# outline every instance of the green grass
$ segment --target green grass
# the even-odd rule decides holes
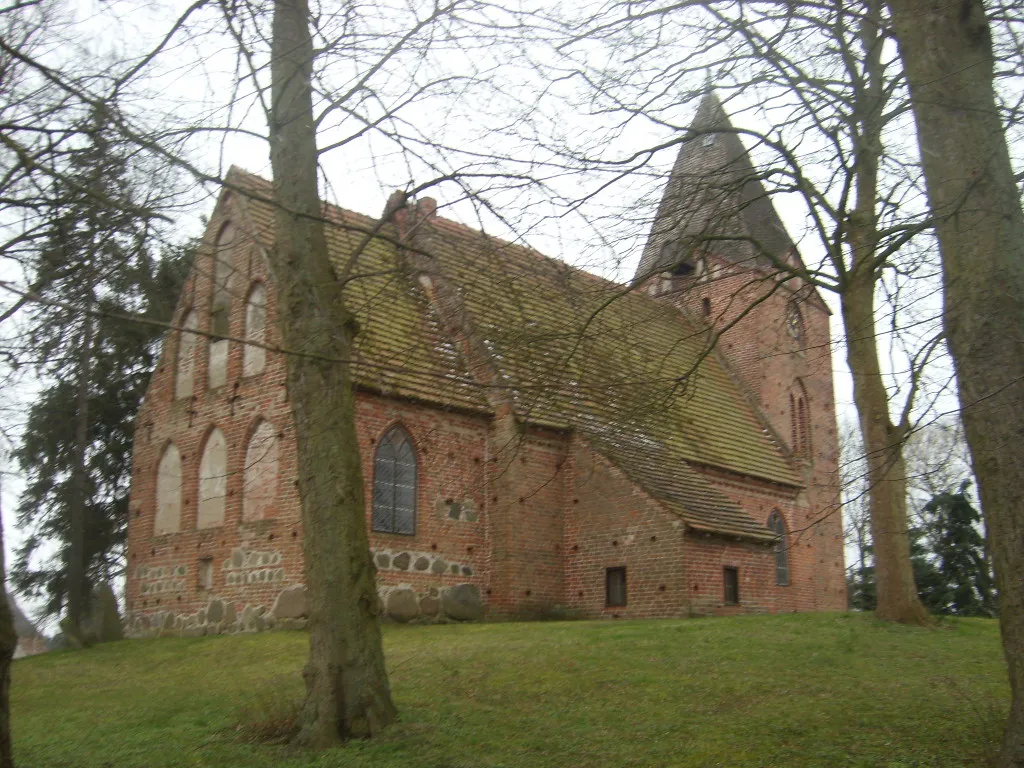
[[[286,699],[300,692],[307,637],[301,633],[121,642],[81,652],[63,652],[14,662],[13,711],[15,755],[20,767],[43,767],[315,766],[437,768],[680,766],[891,766],[984,766],[995,747],[1009,695],[995,621],[954,619],[932,630],[884,625],[865,615],[804,615],[720,619],[389,627],[385,634],[388,666],[401,721],[379,738],[312,755],[243,741],[235,728],[242,710],[276,691]]]

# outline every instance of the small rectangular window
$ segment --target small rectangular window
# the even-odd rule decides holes
[[[213,562],[212,558],[203,558],[199,560],[198,573],[199,590],[203,591],[209,591],[213,589]]]
[[[615,567],[606,569],[606,607],[622,607],[627,605],[626,567]]]
[[[724,593],[724,601],[726,605],[738,605],[740,601],[739,590],[738,569],[734,567],[723,567]]]

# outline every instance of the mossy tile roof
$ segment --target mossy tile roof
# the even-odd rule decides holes
[[[740,390],[713,354],[707,354],[705,333],[671,307],[619,285],[442,218],[430,218],[428,234],[412,243],[432,257],[439,276],[453,284],[494,367],[500,369],[521,418],[528,423],[574,430],[638,484],[696,528],[767,540],[772,534],[711,486],[693,466],[706,465],[791,486],[800,485],[791,467],[759,423]],[[400,253],[395,228],[389,225],[363,249],[344,291],[360,323],[358,384],[389,394],[477,410],[488,410],[487,391],[475,383],[461,353],[461,341],[446,331]],[[375,224],[374,220],[328,206],[328,245],[339,270]],[[267,202],[249,201],[250,215],[269,243],[273,210]],[[235,182],[269,197],[271,186],[262,180],[235,171]]]

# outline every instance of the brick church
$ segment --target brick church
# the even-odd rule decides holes
[[[396,620],[559,615],[635,618],[846,608],[828,310],[812,287],[798,279],[803,264],[716,97],[704,98],[671,173],[633,282],[619,285],[439,216],[433,199],[410,200],[383,226],[370,217],[326,205],[329,248],[361,327],[353,368],[357,381],[357,428],[365,482],[366,516],[383,610]],[[285,381],[285,353],[277,349],[275,288],[264,254],[273,246],[271,184],[232,168],[180,301],[136,423],[127,554],[128,633],[214,633],[303,623],[303,557],[294,432]]]

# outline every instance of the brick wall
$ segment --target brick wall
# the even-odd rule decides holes
[[[717,346],[728,367],[760,409],[767,426],[784,451],[795,453],[795,464],[807,488],[792,511],[785,515],[788,527],[801,535],[802,559],[813,575],[799,602],[800,609],[843,610],[846,602],[841,513],[839,502],[838,444],[833,384],[829,311],[817,296],[794,280],[781,287],[761,269],[744,268],[720,257],[708,255],[706,276],[673,280],[671,291],[663,296],[692,317],[722,330]],[[802,394],[807,406],[808,451],[793,445],[794,402]],[[793,302],[799,307],[803,333],[795,337],[786,327]]]
[[[571,459],[573,493],[566,516],[565,553],[565,578],[567,605],[587,617],[662,617],[686,615],[688,611],[687,572],[689,566],[684,549],[684,529],[682,521],[638,488],[618,469],[578,439],[573,441]],[[606,573],[608,568],[626,568],[627,605],[606,607]]]

